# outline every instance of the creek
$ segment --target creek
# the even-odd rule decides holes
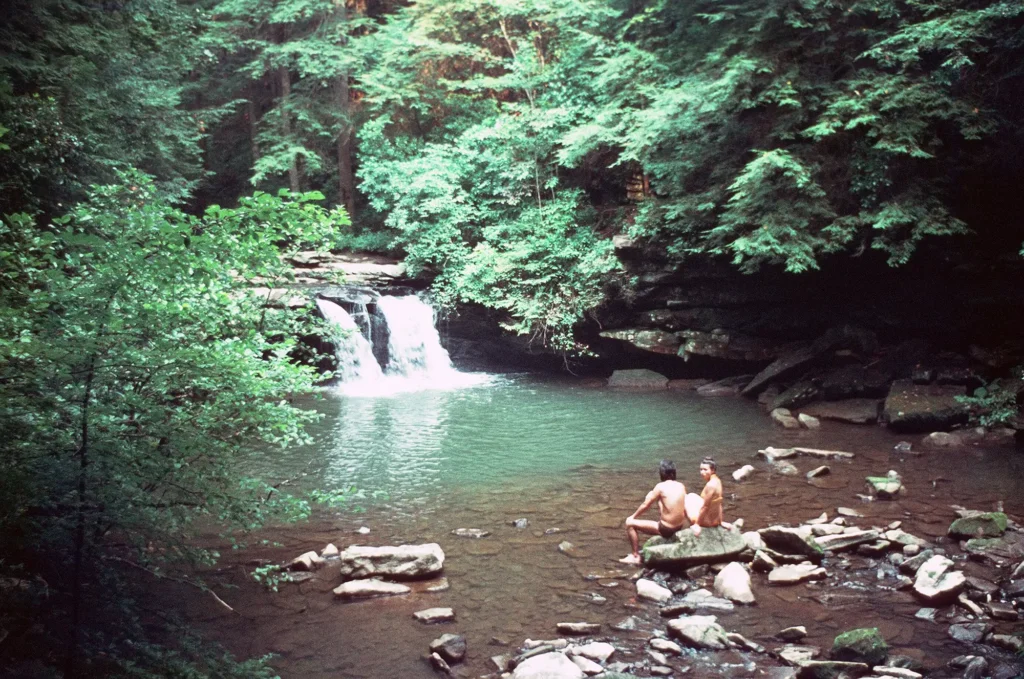
[[[251,470],[321,491],[354,488],[346,508],[316,513],[308,522],[264,531],[271,545],[228,554],[213,576],[218,594],[237,610],[233,615],[199,592],[181,590],[172,606],[239,656],[277,655],[272,664],[283,677],[435,677],[425,658],[429,642],[447,631],[466,635],[469,652],[458,673],[475,677],[495,671],[488,658],[517,648],[524,639],[556,639],[556,622],[603,622],[602,638],[613,638],[623,649],[616,660],[641,661],[643,642],[664,625],[654,604],[636,600],[630,573],[615,561],[629,551],[621,524],[657,480],[657,463],[664,456],[675,460],[686,487],[699,491],[698,461],[707,454],[716,457],[725,486],[725,519],[745,518],[746,531],[777,523],[797,523],[846,505],[865,515],[854,523],[868,528],[902,520],[904,531],[941,544],[954,515],[953,504],[987,510],[1002,502],[1010,516],[1024,516],[1024,459],[1016,451],[971,449],[897,456],[892,447],[901,439],[881,427],[824,423],[820,430],[787,431],[774,427],[756,403],[737,398],[704,398],[691,391],[634,392],[584,386],[582,381],[525,375],[468,375],[451,372],[448,381],[420,376],[414,388],[332,388],[302,404],[323,413],[310,446],[254,455]],[[758,604],[718,616],[720,623],[774,649],[782,645],[770,637],[789,625],[807,625],[807,643],[827,649],[837,633],[856,627],[878,627],[894,649],[937,667],[966,650],[946,636],[946,625],[914,618],[920,604],[863,556],[845,555],[827,566],[843,577],[788,587],[769,587],[763,575],[753,577]],[[341,581],[327,569],[302,584],[283,584],[275,594],[252,582],[249,574],[259,559],[282,562],[331,542],[340,547],[438,542],[446,553],[445,573],[451,589],[352,603],[335,602],[330,591]],[[829,448],[855,453],[852,461],[828,461],[832,474],[808,482],[803,473],[823,463],[806,457],[794,460],[800,475],[779,475],[754,455],[765,446]],[[676,663],[694,667],[696,676],[754,676],[754,658],[732,651],[729,662],[700,654]],[[903,475],[907,492],[895,502],[861,502],[865,475],[884,475],[891,468]],[[454,608],[456,622],[428,627],[412,618],[415,611],[438,606]],[[730,472],[749,462],[758,469],[749,481],[734,484]],[[455,528],[482,528],[491,534],[479,540],[455,536]],[[639,619],[638,631],[614,631],[610,626],[632,615]],[[991,579],[992,569],[964,560],[957,567]],[[529,519],[526,529],[510,525],[517,518]],[[564,540],[573,544],[566,554],[557,548]]]

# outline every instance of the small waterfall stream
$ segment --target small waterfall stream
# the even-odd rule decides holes
[[[317,304],[325,318],[347,332],[334,340],[337,363],[338,390],[348,396],[382,396],[414,391],[460,388],[490,382],[491,376],[459,372],[455,369],[434,325],[435,317],[433,308],[416,296],[395,297],[383,296],[375,300],[376,308],[371,312],[367,304],[359,303],[350,312],[337,303],[319,298]],[[374,326],[386,325],[386,347],[379,346],[381,333],[374,331]]]

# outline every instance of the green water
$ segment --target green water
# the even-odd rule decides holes
[[[747,403],[730,399],[695,399],[693,395],[670,391],[636,392],[581,387],[568,382],[522,376],[496,377],[490,384],[450,391],[423,391],[380,397],[352,397],[327,393],[324,398],[306,403],[326,416],[313,429],[315,444],[283,453],[268,454],[261,462],[273,475],[289,476],[308,469],[305,483],[327,490],[357,487],[362,502],[386,502],[398,510],[422,510],[423,505],[454,489],[483,490],[511,485],[532,485],[586,466],[622,469],[653,468],[662,457],[672,458],[682,467],[695,466],[702,456],[764,443],[754,433],[766,431],[765,417]]]

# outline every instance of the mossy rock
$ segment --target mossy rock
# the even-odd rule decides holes
[[[864,663],[872,667],[884,664],[888,654],[888,646],[878,628],[861,628],[844,632],[836,637],[830,655],[833,659],[843,661]]]
[[[731,561],[747,547],[740,533],[731,531],[720,527],[709,527],[703,529],[698,537],[689,529],[681,530],[669,540],[656,536],[648,540],[642,548],[643,561],[646,566],[657,568],[675,569],[708,563]]]
[[[957,538],[994,538],[1002,536],[1006,531],[1008,522],[1006,514],[999,512],[987,512],[960,518],[954,521],[948,529],[948,535]]]

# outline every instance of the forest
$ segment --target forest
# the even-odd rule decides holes
[[[212,564],[220,555],[194,538],[213,522],[244,547],[247,533],[269,523],[302,519],[317,505],[344,502],[331,492],[305,497],[236,472],[247,448],[301,444],[315,415],[291,403],[321,379],[298,339],[323,324],[301,309],[270,308],[255,286],[287,285],[295,276],[281,256],[309,250],[380,253],[401,259],[445,309],[473,305],[487,309],[505,330],[567,356],[587,354],[579,327],[637,285],[615,257],[615,238],[625,238],[660,267],[683,269],[713,260],[744,276],[767,272],[798,278],[868,261],[897,271],[925,263],[941,270],[996,261],[1016,266],[1024,253],[1024,4],[1015,0],[103,0],[10,0],[0,32],[0,630],[0,661],[18,677],[273,677],[265,659],[235,659],[138,600],[139,581],[177,580],[207,592],[187,568]],[[979,395],[994,422],[1017,418],[1023,383],[1019,366]]]

